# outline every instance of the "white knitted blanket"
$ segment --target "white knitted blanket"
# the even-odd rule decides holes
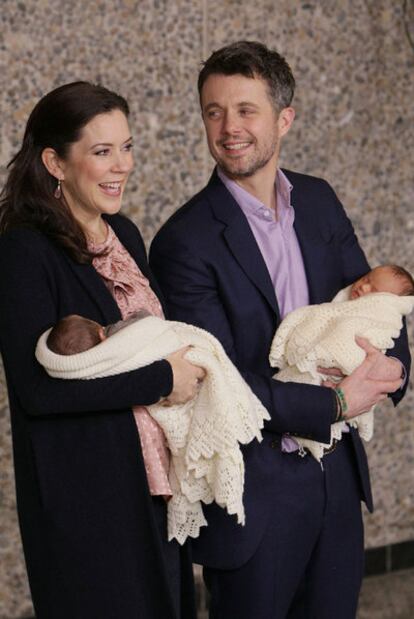
[[[414,306],[414,296],[399,296],[389,293],[374,293],[349,301],[349,286],[338,293],[332,302],[298,308],[287,315],[277,330],[272,343],[269,357],[271,366],[281,368],[274,378],[284,382],[295,382],[319,385],[323,379],[316,367],[339,367],[345,375],[349,375],[365,359],[365,351],[354,342],[356,334],[365,337],[376,347],[384,351],[394,346],[393,338],[398,338],[403,322],[402,317],[409,314]],[[306,439],[294,437],[300,446],[308,449],[319,462],[322,457],[324,450],[332,445],[334,439],[340,440],[346,422],[332,424],[330,442],[326,444]],[[348,423],[357,428],[362,438],[367,441],[371,439],[373,432],[373,409],[355,418]]]
[[[46,342],[50,329],[39,338],[35,356],[51,376],[66,379],[91,379],[127,372],[161,359],[187,345],[193,346],[186,354],[187,360],[206,369],[206,375],[195,398],[186,404],[167,407],[157,404],[147,407],[150,413],[164,431],[171,453],[170,480],[173,496],[168,504],[168,539],[175,538],[182,544],[188,536],[197,538],[201,526],[207,525],[200,502],[209,503],[215,501],[230,514],[236,514],[239,524],[246,523],[243,504],[244,464],[239,444],[246,444],[255,439],[262,440],[260,431],[269,415],[226,355],[219,341],[204,330],[184,323],[167,321],[151,315],[127,326],[93,348],[82,353],[68,356],[58,355],[48,349]]]

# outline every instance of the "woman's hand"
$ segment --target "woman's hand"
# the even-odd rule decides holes
[[[166,406],[178,404],[182,404],[194,398],[197,392],[199,384],[203,379],[205,375],[204,369],[191,363],[185,359],[185,355],[191,347],[187,346],[166,357],[172,368],[173,374],[173,388],[170,394],[161,403]]]

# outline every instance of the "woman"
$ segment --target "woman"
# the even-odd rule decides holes
[[[38,102],[29,118],[20,152],[12,159],[10,173],[0,201],[0,344],[8,383],[13,435],[15,471],[19,519],[33,601],[38,619],[164,619],[194,616],[191,592],[191,565],[176,543],[166,541],[166,501],[169,491],[159,434],[154,427],[148,427],[145,406],[164,398],[167,404],[187,401],[194,396],[197,383],[204,371],[184,360],[184,350],[144,368],[113,377],[87,381],[63,381],[48,377],[34,359],[35,343],[42,332],[66,315],[76,313],[106,324],[126,318],[141,308],[161,316],[157,285],[148,269],[143,241],[133,223],[118,214],[128,176],[133,166],[132,143],[127,119],[129,111],[126,100],[105,88],[77,81],[55,89]]]

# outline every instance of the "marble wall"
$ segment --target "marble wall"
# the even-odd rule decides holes
[[[70,0],[2,0],[0,22],[0,186],[5,179],[7,162],[18,147],[27,117],[37,99],[57,85],[79,79],[98,81],[122,93],[131,102],[131,124],[136,143],[136,167],[125,202],[125,211],[138,223],[148,243],[162,222],[184,201],[207,182],[212,166],[204,140],[195,83],[201,60],[223,44],[241,38],[256,39],[280,50],[289,60],[297,79],[296,120],[283,148],[282,162],[288,168],[325,177],[336,189],[354,223],[364,249],[373,264],[392,260],[414,271],[414,204],[412,146],[414,142],[414,4],[412,0],[256,0],[252,2],[237,0]],[[376,435],[368,447],[377,507],[375,515],[366,518],[367,543],[370,547],[414,539],[414,398],[411,392],[397,412],[387,403],[376,415]],[[30,605],[16,520],[9,421],[3,377],[0,386],[0,618],[7,619],[30,616]],[[413,342],[413,319],[408,326]]]

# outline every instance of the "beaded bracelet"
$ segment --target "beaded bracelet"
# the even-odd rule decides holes
[[[337,421],[341,421],[345,419],[345,414],[348,409],[348,406],[346,400],[345,395],[343,391],[340,387],[338,387],[334,389],[334,390],[337,397],[337,400],[339,404],[340,412],[339,412],[337,417]]]

